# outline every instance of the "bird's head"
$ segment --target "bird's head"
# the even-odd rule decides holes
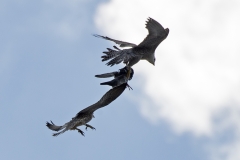
[[[148,57],[146,60],[150,63],[155,66],[155,60],[156,62],[155,54],[152,54],[152,56]]]

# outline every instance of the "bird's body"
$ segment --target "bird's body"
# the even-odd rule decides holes
[[[131,67],[132,66],[142,59],[142,60],[146,60],[150,63],[154,65],[155,65],[155,51],[159,44],[168,36],[169,30],[168,28],[164,29],[158,22],[151,18],[148,18],[146,25],[146,29],[147,28],[149,33],[145,39],[138,45],[132,43],[116,40],[111,38],[98,35],[93,35],[97,37],[98,37],[115,42],[115,43],[120,45],[120,47],[131,47],[133,48],[125,49],[121,50],[114,46],[116,50],[110,49],[108,47],[108,51],[102,53],[107,54],[103,56],[102,57],[102,61],[104,61],[111,60],[106,64],[112,66],[116,64],[118,64],[122,62],[126,64]]]
[[[101,78],[114,77],[114,79],[110,81],[101,83],[99,84],[103,85],[109,85],[113,87],[116,87],[124,83],[127,83],[129,79],[130,80],[131,80],[133,76],[134,72],[133,68],[125,67],[121,69],[120,68],[119,72],[112,72],[99,75],[95,75],[95,77]]]
[[[123,67],[125,68],[119,69],[119,71],[112,72],[98,75],[95,75],[95,77],[101,78],[105,78],[114,77],[114,78],[118,77],[122,75],[124,75],[128,73],[129,69],[128,67]],[[132,68],[130,68],[130,75],[129,80],[131,80],[133,76],[134,72]]]
[[[127,85],[126,83],[123,84],[117,87],[111,89],[105,94],[103,96],[98,102],[82,110],[74,117],[70,121],[66,123],[62,126],[58,126],[56,125],[51,121],[46,123],[46,126],[50,129],[54,131],[56,131],[59,133],[54,133],[53,136],[58,136],[58,135],[63,133],[68,130],[76,130],[84,136],[84,132],[77,128],[79,126],[85,125],[87,130],[87,126],[88,127],[92,129],[96,129],[87,123],[91,121],[91,120],[94,116],[93,114],[96,110],[105,106],[109,104],[122,94],[122,93],[125,89]],[[59,131],[61,132],[58,132]]]
[[[100,83],[100,85],[109,85],[113,87],[115,87],[127,82],[128,80],[128,78],[124,75],[120,75],[122,76],[119,76],[110,81],[106,82]]]
[[[47,122],[47,127],[52,130],[54,131],[58,131],[62,130],[61,132],[55,133],[54,132],[53,136],[58,136],[58,135],[63,133],[68,130],[79,130],[77,131],[83,135],[85,135],[83,134],[85,133],[76,127],[84,125],[86,126],[86,128],[91,125],[86,124],[95,116],[93,116],[93,112],[92,114],[81,114],[81,116],[77,116],[73,118],[72,119],[72,120],[66,123],[62,126],[56,126],[51,120],[51,123]],[[95,129],[93,126],[92,129]]]

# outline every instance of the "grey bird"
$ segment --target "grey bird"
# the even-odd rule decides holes
[[[46,126],[50,129],[54,131],[56,131],[59,133],[54,133],[53,136],[58,136],[58,135],[63,133],[68,130],[76,130],[81,134],[84,136],[84,132],[78,128],[76,127],[80,126],[85,125],[87,130],[88,127],[92,129],[96,129],[94,127],[88,124],[87,123],[91,121],[91,120],[94,116],[93,113],[98,109],[108,105],[121,95],[125,89],[127,85],[126,83],[123,84],[117,87],[111,89],[106,93],[103,96],[99,101],[92,105],[84,109],[77,113],[75,117],[74,117],[68,122],[61,126],[59,126],[55,125],[52,121],[46,123]]]
[[[138,45],[132,43],[121,41],[98,35],[95,34],[94,36],[97,37],[112,41],[119,45],[121,47],[131,47],[133,48],[125,49],[121,50],[115,46],[114,47],[116,50],[108,48],[106,49],[109,50],[102,53],[107,54],[101,57],[102,61],[106,61],[111,60],[105,65],[112,66],[118,64],[122,62],[131,67],[132,66],[137,63],[142,59],[142,60],[146,60],[150,63],[154,65],[155,65],[155,59],[156,61],[155,55],[155,51],[159,44],[167,37],[169,33],[169,29],[168,28],[164,29],[160,23],[151,18],[148,18],[146,22],[146,27],[149,33],[145,39]]]
[[[105,74],[95,75],[95,77],[102,78],[114,77],[114,79],[110,81],[106,82],[100,83],[100,85],[109,85],[113,87],[115,87],[128,82],[128,80],[131,80],[133,76],[134,72],[134,70],[133,69],[128,67],[127,65],[126,67],[125,67],[121,69],[117,72],[118,71],[114,72],[106,73]],[[130,88],[128,89],[132,89],[128,84],[126,85]]]

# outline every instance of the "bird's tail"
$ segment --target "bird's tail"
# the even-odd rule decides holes
[[[112,86],[113,85],[111,81],[107,82],[100,83],[100,85],[108,85]]]
[[[64,128],[62,127],[64,126],[59,126],[55,125],[51,120],[49,124],[49,122],[46,123],[46,126],[50,129],[54,131],[58,131]]]
[[[50,129],[54,131],[58,131],[62,130],[63,131],[56,133],[54,133],[53,136],[58,136],[58,135],[63,133],[68,130],[66,127],[68,123],[64,124],[63,126],[59,126],[55,125],[51,120],[49,124],[49,122],[46,123],[46,126]],[[63,130],[61,129],[65,129]]]
[[[60,126],[55,125],[51,120],[49,124],[49,122],[46,123],[46,126],[50,129],[54,131],[58,131],[66,127],[66,125]]]
[[[108,73],[97,75],[95,75],[95,77],[102,78],[106,78],[116,76],[114,75],[118,72],[110,72],[112,73]]]
[[[106,55],[102,56],[101,55],[102,61],[106,61],[113,58],[117,56],[121,53],[121,50],[115,50],[108,48],[106,49],[109,51],[106,51],[102,52]]]
[[[106,49],[109,51],[102,52],[107,55],[101,56],[103,62],[104,61],[111,60],[107,63],[106,64],[106,65],[111,66],[116,65],[114,64],[118,64],[122,62],[126,64],[127,64],[128,60],[129,60],[129,56],[132,52],[132,51],[131,47],[130,49],[116,50],[115,50],[108,48]],[[133,54],[132,56],[134,56]]]

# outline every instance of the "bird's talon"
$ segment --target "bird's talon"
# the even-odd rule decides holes
[[[133,90],[131,86],[127,84],[127,86],[129,90]]]

